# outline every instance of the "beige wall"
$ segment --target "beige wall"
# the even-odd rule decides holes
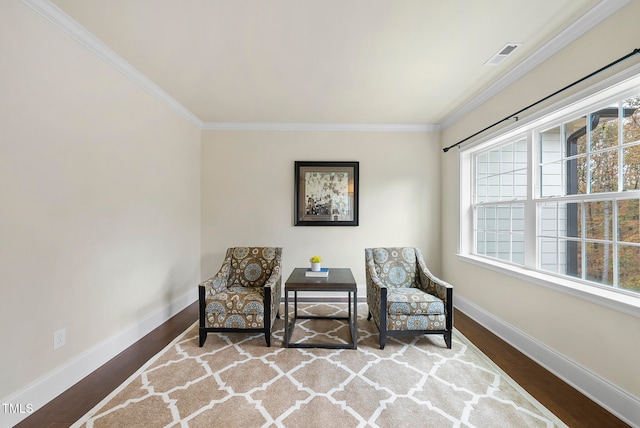
[[[637,361],[640,354],[640,319],[575,298],[540,286],[463,262],[456,257],[456,239],[444,239],[442,266],[445,278],[456,286],[456,293],[476,305],[611,383],[640,398],[640,372]],[[442,133],[442,145],[447,146],[524,107],[637,48],[640,32],[637,19],[640,14],[640,2],[632,1],[618,13],[518,81],[500,94]],[[455,148],[442,156],[443,235],[453,237],[457,236],[458,224],[456,216],[459,195],[458,188],[459,184],[457,168],[458,152]],[[635,58],[616,68],[617,71],[637,63],[640,58]],[[588,82],[592,84],[598,81],[599,77]]]
[[[200,130],[166,107],[30,9],[18,1],[3,2],[0,18],[0,159],[0,323],[3,327],[0,360],[0,398],[17,393],[70,361],[171,304],[178,297],[193,290],[199,278],[200,232]],[[66,327],[66,346],[53,351],[53,332]]]
[[[440,262],[440,229],[439,146],[436,134],[424,132],[288,132],[244,132],[208,131],[203,134],[202,153],[202,270],[203,279],[219,270],[226,247],[242,245],[271,245],[283,247],[283,269],[286,277],[294,267],[307,267],[310,255],[322,255],[326,267],[350,267],[359,285],[364,286],[364,248],[371,246],[416,246],[422,249],[428,264],[438,273]],[[359,227],[309,227],[293,226],[294,164],[295,160],[314,161],[359,161],[360,176]]]
[[[440,149],[511,113],[630,51],[640,36],[635,17],[640,16],[640,2],[634,0],[622,11],[441,134],[422,132],[246,132],[200,131],[19,2],[4,2],[0,16],[0,183],[0,321],[4,327],[0,368],[0,398],[19,392],[91,349],[141,322],[182,295],[195,292],[194,284],[216,272],[227,247],[238,245],[278,245],[284,247],[284,275],[297,266],[306,266],[312,253],[324,256],[326,266],[351,266],[359,284],[364,286],[364,247],[393,245],[421,247],[432,270],[454,285],[457,294],[626,391],[640,398],[638,319],[557,292],[459,261],[456,254],[458,182],[456,149],[444,155]],[[360,227],[293,227],[293,165],[295,160],[356,160],[360,162]],[[67,345],[53,352],[53,331],[67,328]]]

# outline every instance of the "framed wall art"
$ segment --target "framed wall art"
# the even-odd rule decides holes
[[[359,162],[337,162],[295,161],[294,226],[358,226],[358,196]]]

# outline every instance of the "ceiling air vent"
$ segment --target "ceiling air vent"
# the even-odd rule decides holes
[[[487,65],[498,65],[503,61],[511,54],[520,46],[523,45],[520,43],[508,43],[503,47],[493,56],[484,64]]]

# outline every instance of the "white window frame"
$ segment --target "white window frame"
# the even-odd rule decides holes
[[[549,128],[562,122],[569,115],[589,114],[594,106],[606,102],[618,101],[624,98],[640,94],[640,63],[626,70],[565,98],[558,102],[485,137],[461,146],[459,151],[458,166],[459,178],[459,212],[458,259],[552,289],[624,313],[640,318],[640,296],[613,290],[607,287],[545,272],[538,269],[536,251],[536,226],[537,216],[535,212],[538,203],[547,199],[533,194],[538,187],[534,180],[538,178],[539,158],[533,139],[537,137],[538,131]],[[475,255],[475,242],[472,204],[474,193],[474,179],[475,173],[473,165],[474,154],[490,147],[525,137],[527,141],[528,161],[527,188],[527,197],[525,204],[525,235],[525,262],[523,266]],[[530,221],[532,214],[536,220]],[[618,197],[624,197],[622,192]]]

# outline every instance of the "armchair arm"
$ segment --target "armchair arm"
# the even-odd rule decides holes
[[[441,299],[447,304],[449,296],[452,295],[453,286],[433,275],[427,267],[421,253],[417,249],[416,254],[419,266],[420,288],[427,293],[436,296]]]
[[[272,293],[279,293],[281,282],[281,270],[280,266],[276,266],[272,271],[270,276],[265,283],[264,286],[272,289]]]
[[[367,262],[365,268],[366,272],[366,277],[367,293],[370,289],[373,291],[378,292],[382,289],[387,289],[386,285],[381,281],[377,274],[373,260]]]
[[[380,279],[375,271],[375,267],[371,266],[371,267],[367,266],[366,278],[367,282],[367,288],[376,289],[380,292],[380,289],[386,289],[387,287]]]
[[[387,287],[378,276],[376,271],[371,249],[366,249],[365,254],[366,262],[365,266],[366,282],[366,291],[367,301],[369,308],[369,313],[375,317],[376,322],[380,323],[381,314],[384,312],[386,304]]]
[[[365,256],[366,262],[365,266],[366,280],[366,295],[369,313],[369,319],[373,317],[374,321],[379,327],[381,332],[386,331],[387,321],[387,312],[386,308],[387,302],[387,287],[377,275],[373,258],[373,253],[371,249],[365,249]]]
[[[265,292],[265,315],[265,322],[270,322],[270,326],[272,325],[276,317],[278,317],[280,304],[282,287],[281,284],[282,281],[281,268],[278,264],[272,271],[271,275],[264,284]]]
[[[223,264],[219,271],[212,277],[200,283],[198,287],[203,286],[205,290],[206,297],[209,297],[214,294],[218,293],[227,288],[229,275],[230,263],[229,258],[225,257]]]

